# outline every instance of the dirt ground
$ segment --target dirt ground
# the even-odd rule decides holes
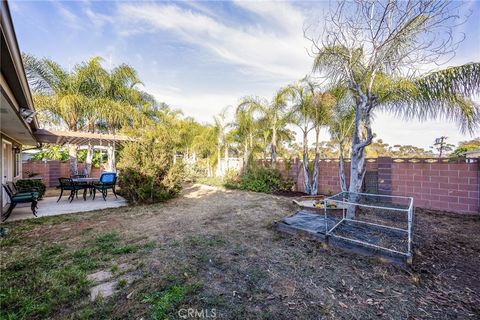
[[[35,271],[19,268],[18,261],[54,245],[63,246],[49,268],[55,268],[87,247],[98,236],[115,232],[124,244],[143,248],[149,246],[149,250],[121,250],[91,267],[90,272],[104,270],[125,262],[133,267],[136,280],[119,288],[114,297],[90,303],[87,290],[80,291],[73,301],[53,302],[49,309],[26,309],[6,302],[2,303],[4,317],[10,311],[18,318],[43,319],[86,318],[99,319],[195,318],[195,314],[179,313],[183,309],[203,310],[212,318],[229,319],[480,319],[480,217],[460,217],[417,209],[415,219],[415,256],[411,270],[404,270],[380,261],[324,247],[319,243],[282,234],[275,229],[275,222],[296,210],[291,198],[198,185],[185,187],[181,197],[163,204],[112,209],[97,212],[47,218],[5,224],[9,234],[1,240],[2,274],[13,278],[3,279],[0,298],[7,299],[12,289],[8,287],[21,282],[12,279]],[[71,280],[71,286],[77,286],[76,280]]]

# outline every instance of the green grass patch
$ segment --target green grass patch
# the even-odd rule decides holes
[[[188,296],[193,294],[200,290],[201,285],[197,284],[191,284],[187,285],[184,284],[180,285],[174,285],[170,286],[164,290],[155,292],[145,296],[143,302],[149,304],[149,318],[162,320],[170,317],[176,317],[176,312],[178,307],[186,302]]]
[[[121,238],[119,234],[115,232],[110,232],[97,236],[94,241],[94,245],[96,249],[105,254],[115,254],[117,255],[134,253],[138,251],[141,247],[137,245],[122,245],[120,242]]]
[[[154,240],[148,242],[143,245],[143,249],[148,252],[150,252],[154,250],[157,246],[157,244]]]
[[[60,308],[67,308],[73,306],[76,301],[88,295],[89,283],[86,276],[86,272],[72,263],[72,260],[66,259],[63,246],[53,245],[32,254],[22,260],[18,260],[8,264],[1,270],[0,285],[0,319],[44,319]]]
[[[102,233],[72,248],[60,243],[53,243],[30,250],[18,251],[13,240],[5,243],[9,236],[15,239],[21,237],[22,233],[15,229],[12,233],[3,238],[1,244],[3,249],[12,246],[14,254],[7,256],[0,267],[0,319],[48,319],[60,310],[74,310],[78,308],[79,302],[88,299],[89,289],[93,284],[88,281],[87,275],[93,271],[110,267],[112,258],[116,255],[128,255],[154,247],[153,243],[125,244],[119,233],[115,232]],[[100,313],[89,313],[89,306],[83,306],[79,309],[85,308],[85,312],[77,310],[76,315],[82,314],[86,318],[96,318]],[[109,302],[104,300],[101,305],[92,309],[102,311],[107,320],[109,311],[106,306]],[[126,279],[120,279],[119,288],[126,286]],[[34,226],[26,224],[27,228],[22,223],[20,230],[24,230]]]
[[[104,253],[112,253],[112,251],[116,249],[120,240],[120,236],[115,232],[109,232],[111,233],[107,233],[97,236],[94,240],[94,244],[98,250],[99,250]]]

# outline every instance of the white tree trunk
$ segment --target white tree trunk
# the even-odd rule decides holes
[[[340,143],[340,147],[339,166],[339,175],[340,185],[342,192],[343,192],[347,191],[347,187],[345,175],[345,171],[344,154],[344,150],[343,143]]]
[[[216,176],[219,177],[223,175],[223,172],[221,160],[221,147],[219,143],[217,146],[217,165]]]
[[[310,195],[317,195],[318,193],[318,189],[319,169],[319,156],[318,152],[315,156],[314,161],[314,165],[312,178],[311,185]]]
[[[229,171],[229,148],[227,143],[225,143],[224,150],[224,159],[225,169],[225,173],[228,169]]]
[[[349,199],[350,202],[356,202],[358,197],[356,194],[361,192],[363,181],[365,174],[365,147],[371,143],[373,137],[370,120],[370,111],[372,108],[371,102],[367,105],[367,97],[361,94],[360,95],[360,100],[357,104],[357,108],[356,112],[351,155],[350,174],[350,181],[349,190],[350,194]],[[349,219],[355,219],[355,214],[356,206],[348,205],[346,217]],[[362,125],[367,137],[362,139]]]
[[[303,157],[303,163],[304,183],[304,192],[308,194],[311,194],[311,190],[310,177],[308,166],[309,163],[308,158],[308,140],[307,133],[304,133],[303,144],[304,144]]]
[[[246,140],[244,145],[243,162],[243,167],[242,169],[243,173],[246,173],[248,169],[249,161],[249,152],[248,143]]]
[[[93,156],[94,151],[93,147],[89,142],[87,149],[87,153],[85,163],[85,167],[86,173],[89,177],[91,173],[91,172]]]
[[[277,160],[277,132],[276,128],[273,128],[272,132],[271,151],[271,162],[272,166],[275,165],[275,164]]]
[[[77,149],[77,145],[71,144],[69,144],[68,148],[70,163],[70,171],[71,175],[77,175],[78,173],[78,168]]]
[[[116,172],[115,157],[115,144],[111,145],[109,145],[107,150],[108,164],[108,170],[112,172]]]
[[[319,126],[315,129],[316,133],[315,156],[314,161],[314,165],[312,179],[312,185],[310,195],[317,195],[318,193],[318,189],[319,167],[320,149],[319,151],[320,130]]]

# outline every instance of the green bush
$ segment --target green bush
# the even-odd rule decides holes
[[[152,203],[165,201],[174,197],[181,191],[181,184],[184,178],[184,172],[182,163],[173,164],[173,143],[165,130],[157,127],[148,131],[136,141],[125,144],[118,164],[118,168],[120,172],[118,182],[121,191],[119,192],[130,202],[139,204],[142,203]]]
[[[232,181],[226,186],[231,188],[240,187],[241,189],[259,192],[271,193],[283,190],[291,190],[293,183],[290,181],[283,179],[280,172],[276,169],[265,167],[259,168],[251,169],[238,181]]]
[[[17,180],[15,183],[19,190],[20,189],[25,189],[29,190],[34,188],[38,190],[39,194],[39,199],[42,199],[45,193],[46,189],[46,185],[39,179],[20,179],[22,180]]]

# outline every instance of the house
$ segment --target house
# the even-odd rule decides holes
[[[0,141],[1,147],[0,151],[1,165],[1,182],[12,181],[22,177],[22,164],[21,153],[22,149],[33,147],[37,147],[41,144],[33,134],[38,128],[38,121],[36,118],[31,94],[27,80],[10,13],[7,1],[1,1],[0,7],[1,15],[1,41],[0,64],[0,87],[1,91],[0,110]],[[2,187],[0,213],[3,213],[4,207],[7,203],[8,197]]]
[[[473,159],[477,159],[480,158],[480,148],[478,149],[470,150],[464,153],[466,158],[467,162],[472,162]]]

